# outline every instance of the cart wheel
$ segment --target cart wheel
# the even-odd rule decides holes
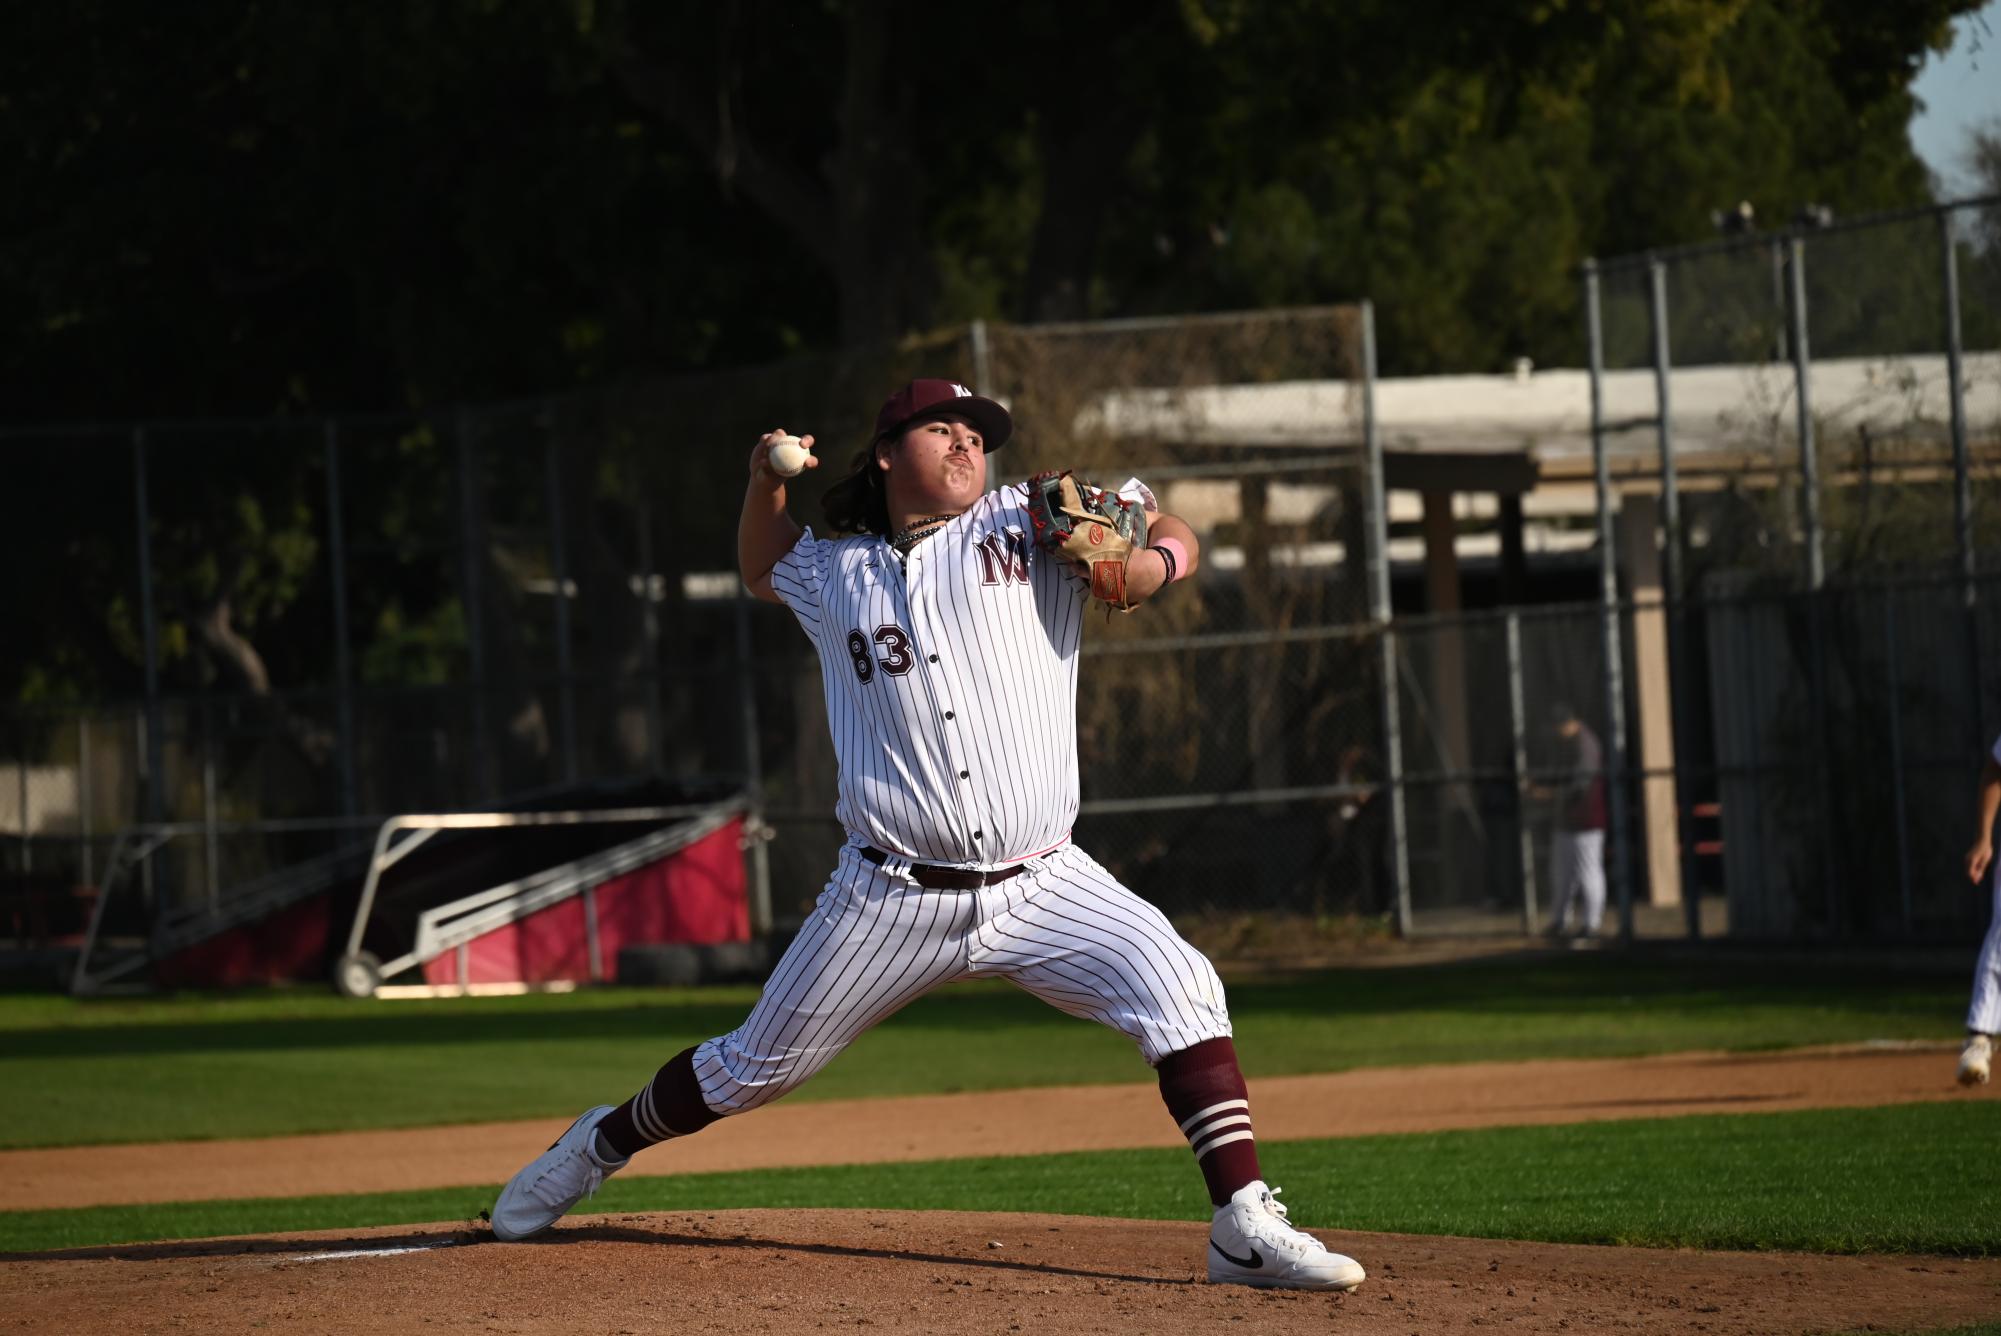
[[[333,984],[336,991],[343,996],[355,998],[372,997],[381,980],[380,960],[371,953],[364,951],[342,956],[336,965],[333,974]]]

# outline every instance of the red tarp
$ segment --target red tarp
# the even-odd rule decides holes
[[[324,976],[330,937],[330,896],[321,895],[295,904],[265,919],[239,927],[200,942],[160,962],[155,970],[156,982],[165,987],[228,987],[269,984]]]
[[[595,891],[602,978],[612,979],[622,946],[655,943],[703,944],[750,939],[748,908],[740,843],[742,820],[734,817],[713,833],[655,862],[602,884]],[[320,896],[290,907],[265,920],[222,933],[160,962],[155,975],[164,986],[229,987],[315,978],[324,974],[331,938],[330,897]],[[583,897],[578,894],[468,943],[470,982],[538,982],[591,979]],[[456,950],[421,966],[427,983],[458,983]]]
[[[741,819],[733,818],[718,830],[665,858],[600,885],[594,892],[602,978],[614,977],[619,950],[624,946],[666,942],[701,944],[749,940],[749,916],[740,845]],[[590,981],[591,977],[584,899],[576,895],[467,943],[468,976],[463,983]],[[449,951],[421,967],[426,983],[458,984],[458,951]]]

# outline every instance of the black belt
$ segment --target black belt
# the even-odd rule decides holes
[[[1025,862],[990,871],[981,871],[918,863],[909,865],[909,874],[919,885],[929,889],[952,890],[975,890],[1012,878],[1025,869]],[[861,858],[880,867],[892,856],[874,846],[863,846],[859,851]]]

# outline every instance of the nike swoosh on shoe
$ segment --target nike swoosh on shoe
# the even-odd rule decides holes
[[[1224,1250],[1212,1238],[1211,1246],[1220,1255],[1235,1265],[1249,1269],[1260,1269],[1263,1265],[1263,1259],[1255,1248],[1250,1249],[1248,1258],[1241,1258],[1233,1255]]]

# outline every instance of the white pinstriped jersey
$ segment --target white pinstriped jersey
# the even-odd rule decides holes
[[[772,571],[772,587],[797,616],[819,652],[831,731],[840,765],[839,817],[853,838],[743,1025],[698,1047],[692,1060],[702,1099],[715,1114],[737,1114],[780,1098],[826,1066],[860,1034],[936,987],[963,978],[1002,977],[1069,1014],[1096,1020],[1131,1038],[1149,1063],[1232,1031],[1223,989],[1214,968],[1164,917],[1067,838],[1079,804],[1074,700],[1087,582],[1031,542],[1024,485],[991,492],[912,550],[904,571],[886,541],[874,536],[824,541],[807,532]],[[976,890],[929,890],[904,861],[974,868],[1021,864],[1008,878]],[[1221,1106],[1199,1113],[1185,1132],[1206,1151],[1241,1130]],[[864,843],[898,856],[882,865],[862,857]]]
[[[821,541],[809,529],[772,570],[772,589],[793,611],[818,650],[831,734],[840,766],[837,818],[865,843],[927,863],[983,869],[1018,862],[1064,842],[1076,816],[1079,795],[1075,715],[1077,660],[1088,589],[1062,562],[1048,558],[1033,544],[1023,484],[992,491],[923,541],[900,563],[887,541],[873,535]]]

